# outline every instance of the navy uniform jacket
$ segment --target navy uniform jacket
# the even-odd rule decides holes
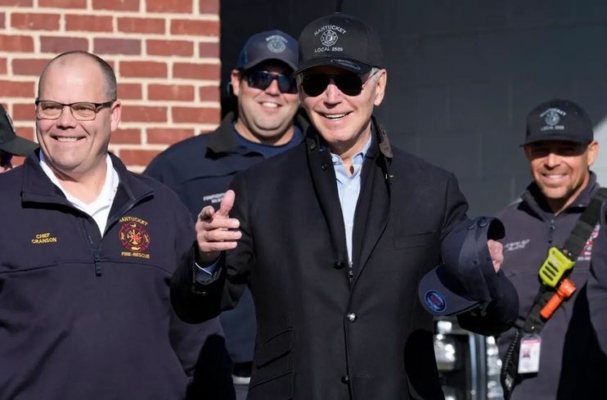
[[[546,324],[541,333],[540,373],[520,375],[511,399],[519,400],[592,399],[595,393],[602,391],[603,384],[607,371],[593,331],[586,288],[591,262],[595,264],[596,240],[599,233],[605,230],[605,226],[598,225],[578,259],[570,278],[578,288],[572,297],[561,305]],[[540,288],[538,271],[546,256],[550,246],[562,247],[579,217],[589,203],[591,194],[597,189],[596,176],[592,173],[588,186],[570,206],[557,216],[550,211],[537,185],[531,184],[521,197],[521,201],[511,205],[497,215],[506,227],[506,236],[502,241],[504,245],[504,263],[502,269],[518,291],[520,304],[519,318],[525,319]],[[497,338],[502,359],[514,335],[514,328]]]
[[[218,208],[222,198],[230,183],[236,174],[264,160],[263,154],[248,150],[238,145],[234,137],[234,113],[228,113],[216,130],[208,134],[200,135],[177,143],[158,155],[150,164],[144,173],[157,179],[173,189],[190,211],[195,220],[202,209],[209,204]],[[256,328],[255,312],[252,298],[249,291],[245,291],[237,308],[221,315],[221,323],[223,327],[227,346],[233,361],[237,363],[251,362],[253,358]],[[308,123],[299,114],[295,121],[302,131]]]
[[[44,400],[109,400],[140,399],[183,400],[192,379],[200,379],[207,398],[231,398],[233,394],[229,365],[214,365],[205,372],[198,362],[200,357],[211,357],[214,348],[202,348],[205,338],[210,335],[209,346],[222,341],[220,328],[217,324],[187,325],[176,318],[169,302],[169,280],[177,265],[190,253],[195,238],[190,215],[174,193],[152,179],[128,172],[118,158],[112,156],[112,162],[119,175],[120,183],[111,209],[105,234],[101,237],[98,227],[90,216],[74,208],[41,169],[37,155],[32,153],[21,167],[0,175],[0,273],[0,399]],[[229,397],[223,397],[222,390],[232,391]],[[199,388],[190,385],[191,394]]]
[[[433,349],[433,318],[418,301],[418,286],[422,276],[441,262],[441,243],[457,225],[466,220],[467,205],[453,175],[399,150],[391,148],[383,131],[374,125],[374,139],[363,164],[360,196],[356,210],[353,238],[353,277],[349,279],[345,233],[331,157],[311,126],[303,144],[239,174],[233,181],[236,199],[231,216],[240,220],[243,236],[236,249],[224,255],[223,265],[208,284],[194,283],[192,267],[183,263],[173,277],[171,289],[172,303],[180,318],[193,322],[214,317],[223,308],[231,308],[248,285],[255,300],[259,328],[248,400],[301,400],[369,400],[444,399],[439,380]],[[500,296],[484,316],[468,315],[460,320],[463,326],[484,333],[497,333],[508,328],[516,315],[517,299]]]
[[[594,242],[595,247],[591,265],[587,291],[589,311],[590,318],[592,322],[593,331],[594,335],[588,335],[593,344],[592,350],[595,351],[594,360],[597,360],[598,368],[595,368],[593,372],[597,382],[600,380],[604,381],[607,374],[607,229],[601,229],[598,236]],[[607,218],[607,208],[604,204],[603,211],[603,218]],[[600,393],[600,389],[596,388],[596,393]]]

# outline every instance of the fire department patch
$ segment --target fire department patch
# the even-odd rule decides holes
[[[150,246],[150,237],[146,228],[148,222],[135,217],[126,216],[121,218],[119,222],[123,224],[122,225],[119,231],[119,238],[122,244],[128,251],[121,252],[121,255],[127,257],[135,257],[149,259],[150,255],[144,251]]]
[[[590,237],[587,241],[584,247],[577,260],[578,261],[590,261],[591,259],[594,242],[594,241],[598,236],[600,228],[600,224],[597,224],[594,229]]]

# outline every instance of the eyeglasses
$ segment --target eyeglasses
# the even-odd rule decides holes
[[[110,106],[116,101],[114,100],[102,103],[80,102],[66,104],[53,101],[36,99],[36,117],[39,119],[47,119],[54,120],[59,118],[62,114],[65,107],[69,107],[71,114],[76,120],[83,121],[87,121],[94,120],[98,112],[102,109]]]
[[[265,90],[271,85],[274,80],[276,80],[281,93],[286,93],[293,94],[297,93],[297,87],[295,81],[291,76],[273,73],[266,71],[255,71],[248,73],[246,78],[249,86],[256,89]]]
[[[348,96],[356,96],[360,94],[365,84],[374,73],[369,75],[363,83],[364,74],[362,77],[355,73],[349,72],[335,75],[321,74],[311,74],[303,77],[301,85],[303,90],[308,96],[315,97],[323,93],[331,82],[332,81],[342,93]]]
[[[10,153],[0,150],[0,167],[5,168],[9,166],[11,161],[13,157],[14,156]]]

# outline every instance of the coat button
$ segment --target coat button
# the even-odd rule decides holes
[[[348,384],[350,381],[350,379],[348,375],[345,375],[341,377],[341,382],[345,384]]]
[[[357,318],[357,315],[354,313],[348,313],[347,316],[348,321],[353,322],[355,322]]]
[[[334,268],[338,270],[341,269],[343,269],[345,267],[345,263],[342,261],[336,261],[334,264]]]

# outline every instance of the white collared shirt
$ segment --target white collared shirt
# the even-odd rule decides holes
[[[40,165],[45,173],[49,178],[64,194],[67,200],[76,208],[84,212],[93,218],[97,225],[103,237],[108,219],[110,210],[119,184],[119,178],[117,173],[113,166],[109,153],[106,159],[106,174],[104,184],[98,197],[92,202],[87,204],[68,193],[63,187],[48,164],[44,157],[43,152],[40,152]]]

